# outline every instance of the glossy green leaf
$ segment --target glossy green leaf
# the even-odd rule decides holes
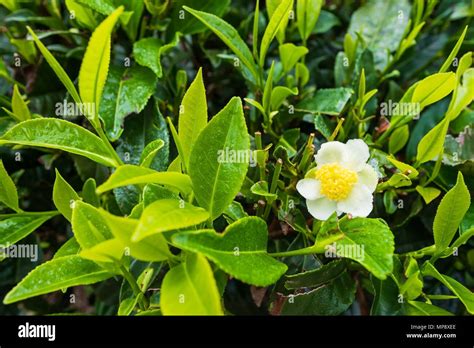
[[[233,200],[240,189],[245,177],[248,166],[248,159],[250,147],[249,138],[242,109],[240,98],[234,97],[218,114],[213,117],[206,127],[200,134],[196,141],[191,153],[189,167],[189,173],[193,184],[195,196],[200,206],[208,210],[212,219],[218,217]]]
[[[453,315],[453,314],[440,307],[425,302],[415,301],[408,301],[405,306],[405,310],[407,315],[422,316],[449,316]]]
[[[300,36],[303,41],[307,40],[313,31],[318,21],[319,16],[321,12],[321,8],[324,2],[323,0],[297,0],[296,5],[297,25]]]
[[[9,304],[33,297],[74,286],[81,285],[92,284],[107,279],[113,275],[99,267],[96,263],[82,258],[76,255],[55,258],[42,264],[33,270],[14,287],[5,297],[3,301],[5,304]]]
[[[24,121],[31,119],[31,116],[30,112],[26,103],[23,99],[20,93],[17,85],[15,84],[13,89],[12,104],[12,111],[15,116],[15,117],[19,122]]]
[[[65,4],[70,14],[74,14],[74,19],[81,27],[86,28],[93,31],[98,24],[93,12],[87,7],[81,4],[74,0],[65,0]]]
[[[339,115],[342,111],[346,105],[350,98],[353,93],[352,89],[348,88],[337,88],[333,89],[319,89],[315,95],[311,98],[307,98],[298,104],[295,108],[308,112],[315,113],[319,113],[331,115]]]
[[[107,147],[100,138],[84,128],[70,122],[64,120],[48,118],[42,118],[25,121],[8,130],[0,139],[0,145],[7,144],[21,145],[56,149],[80,155],[107,166],[112,167],[118,166],[117,161],[111,156]]]
[[[447,113],[446,117],[451,121],[455,120],[467,106],[471,104],[474,99],[474,68],[470,68],[465,71],[462,75],[462,84],[460,80],[460,84],[456,87],[455,96],[451,105]]]
[[[419,174],[418,170],[414,168],[414,167],[402,162],[397,160],[391,155],[387,156],[386,159],[402,173],[409,177],[411,179],[416,178]]]
[[[200,133],[206,126],[208,117],[207,112],[207,108],[206,93],[202,76],[202,69],[199,69],[195,79],[188,88],[180,106],[180,112],[178,122],[179,138],[183,152],[184,160],[188,166],[190,154],[196,140]]]
[[[257,69],[251,52],[248,47],[242,39],[236,29],[228,23],[215,15],[204,12],[194,10],[184,5],[183,8],[197,18],[217,35],[234,53],[249,70],[256,80],[257,74]]]
[[[438,270],[429,262],[426,262],[422,270],[423,275],[427,276],[431,276],[439,281],[445,285],[449,290],[453,292],[466,307],[467,311],[471,314],[474,314],[474,293],[460,283],[456,280],[446,275],[440,274]]]
[[[417,83],[412,96],[412,103],[420,103],[420,109],[424,109],[428,105],[432,104],[440,100],[450,94],[454,90],[456,83],[456,75],[451,72],[446,73],[439,73],[431,75],[422,80]]]
[[[442,153],[445,137],[449,126],[449,122],[447,118],[446,118],[438,124],[433,128],[422,138],[418,144],[416,158],[419,163],[424,163],[435,159],[437,156],[442,155]]]
[[[136,230],[132,239],[134,241],[139,241],[146,237],[168,231],[175,230],[199,224],[205,221],[209,218],[209,213],[203,209],[192,205],[181,200],[165,199],[153,202],[145,208],[141,216]]]
[[[53,201],[55,205],[58,210],[67,220],[71,221],[72,213],[72,207],[75,201],[80,199],[79,195],[76,192],[62,177],[56,168],[56,177],[53,188]]]
[[[73,206],[71,222],[75,238],[83,250],[90,248],[113,237],[109,227],[100,212],[94,207],[81,201],[76,201]]]
[[[342,257],[346,257],[355,260],[361,264],[376,277],[383,280],[392,272],[393,265],[394,239],[393,235],[386,223],[380,219],[355,218],[351,219],[345,219],[340,222],[340,230],[344,233],[344,237],[335,243],[335,254]]]
[[[289,72],[303,56],[304,56],[310,51],[306,47],[302,46],[297,46],[291,43],[286,43],[279,46],[279,51],[281,60],[283,67],[283,72]]]
[[[173,243],[180,248],[191,251],[201,253],[210,259],[228,274],[244,282],[258,286],[267,286],[273,284],[284,274],[287,269],[286,265],[277,261],[268,255],[266,250],[267,246],[268,233],[266,223],[261,219],[256,217],[243,218],[228,226],[223,234],[218,234],[211,230],[203,230],[195,232],[185,232],[175,234],[172,238]]]
[[[282,0],[276,9],[272,14],[261,41],[260,50],[259,60],[260,66],[264,67],[265,58],[270,45],[272,41],[276,36],[278,31],[283,24],[284,27],[284,23],[288,21],[291,11],[293,7],[293,0]]]
[[[254,194],[260,196],[265,197],[268,199],[274,200],[278,197],[276,196],[278,195],[270,193],[269,190],[268,183],[265,181],[259,181],[251,186],[250,191]]]
[[[319,268],[301,273],[294,274],[286,276],[285,287],[288,290],[304,288],[315,288],[332,281],[340,276],[346,269],[345,263],[341,260],[335,260],[323,265]]]
[[[462,174],[458,172],[456,185],[450,190],[446,194],[441,201],[438,207],[433,224],[433,231],[436,247],[438,251],[442,251],[449,246],[462,220],[470,205],[470,195]]]
[[[277,86],[272,90],[270,100],[270,107],[272,111],[276,110],[280,109],[279,108],[288,97],[292,95],[298,95],[298,90],[296,87],[292,89],[289,88],[284,86]]]
[[[223,315],[223,310],[219,294],[212,270],[207,260],[202,255],[190,253],[186,255],[185,261],[179,265],[170,269],[166,275],[161,286],[160,305],[162,311],[164,315]]]
[[[441,67],[439,71],[439,73],[441,73],[446,72],[453,63],[454,58],[456,57],[463,42],[468,29],[468,26],[466,26],[463,31],[463,32],[458,39],[453,49]]]
[[[128,68],[123,68],[111,67],[107,77],[107,81],[103,90],[100,108],[100,117],[104,122],[105,130],[109,139],[113,141],[117,140],[122,133],[125,117],[133,113],[140,113],[144,108],[155,89],[157,78],[149,69],[139,66],[135,66]]]
[[[357,37],[357,32],[361,35],[370,50],[374,52],[376,65],[379,70],[383,70],[388,62],[388,58],[387,51],[392,52],[398,48],[399,44],[402,39],[410,17],[411,6],[408,0],[388,0],[384,1],[370,0],[360,7],[352,14],[349,29],[349,33],[353,38]]]
[[[384,280],[381,280],[373,276],[371,276],[372,285],[374,289],[375,294],[370,313],[372,315],[396,315],[400,313],[401,309],[401,304],[399,301],[399,289],[396,283],[392,278],[388,277]]]
[[[89,41],[81,66],[79,74],[79,90],[83,103],[88,103],[95,106],[96,114],[100,107],[100,103],[102,94],[107,77],[110,60],[111,36],[114,27],[119,17],[122,13],[124,9],[121,5],[99,25],[93,33]],[[94,120],[97,115],[86,115]]]
[[[59,79],[63,84],[75,102],[79,104],[82,102],[80,97],[73,83],[65,71],[56,59],[42,43],[37,36],[29,26],[27,26],[29,33],[32,37],[39,49],[42,54]]]
[[[163,140],[159,139],[158,139],[151,142],[145,146],[145,147],[140,157],[140,166],[148,168],[150,167],[154,159],[158,152],[162,149],[165,144]]]
[[[99,263],[110,263],[114,264],[119,263],[127,251],[126,247],[119,239],[113,238],[98,243],[86,249],[84,249],[79,252],[79,256],[85,259],[93,261]]]
[[[81,248],[77,241],[75,237],[74,236],[70,238],[69,238],[55,253],[53,258],[57,258],[65,256],[75,255],[79,253]]]
[[[8,174],[3,164],[3,162],[0,158],[0,202],[4,204],[8,207],[16,211],[20,211],[18,199],[18,195],[17,190],[15,184]]]
[[[54,211],[52,212],[30,213],[24,212],[16,214],[12,214],[0,215],[0,245],[11,245],[21,240],[33,232],[44,223],[59,213]]]
[[[409,139],[409,129],[408,125],[405,125],[396,129],[395,130],[391,135],[389,141],[389,153],[391,154],[395,154],[403,148],[407,143]]]
[[[190,178],[187,175],[175,172],[160,172],[147,168],[130,165],[122,165],[101,185],[97,189],[97,193],[103,193],[118,187],[130,185],[140,184],[155,183],[168,186],[181,192],[186,195],[192,192],[192,186]]]
[[[158,78],[161,78],[163,75],[163,69],[161,63],[161,56],[165,53],[170,50],[178,44],[180,36],[178,32],[171,42],[166,44],[162,44],[158,39],[149,37],[150,38],[144,38],[134,43],[133,48],[133,52],[136,62],[142,66],[149,68],[153,71]]]

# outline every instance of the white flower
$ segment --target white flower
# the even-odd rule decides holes
[[[373,194],[378,182],[378,176],[374,169],[367,162],[369,155],[369,148],[362,139],[351,139],[346,144],[336,141],[324,143],[315,156],[317,166],[306,174],[306,177],[298,182],[296,187],[298,191],[306,200],[308,210],[313,217],[320,220],[326,220],[335,212],[339,215],[346,213],[356,217],[367,217],[373,209]]]

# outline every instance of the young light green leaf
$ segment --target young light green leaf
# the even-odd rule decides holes
[[[259,60],[260,66],[263,67],[264,65],[266,55],[271,42],[276,35],[281,25],[288,21],[289,16],[291,11],[293,7],[293,0],[282,0],[272,15],[262,38],[260,49],[260,53]]]
[[[101,118],[104,122],[104,127],[108,137],[112,142],[119,138],[123,131],[125,117],[133,113],[140,113],[144,108],[155,89],[157,78],[149,69],[139,66],[134,66],[129,68],[123,68],[111,67],[107,78],[107,82],[103,90],[99,113]]]
[[[408,301],[405,306],[405,310],[407,315],[418,316],[452,316],[452,313],[444,309],[434,305],[428,303],[417,301]]]
[[[18,195],[17,190],[15,184],[8,174],[4,167],[3,162],[0,158],[0,201],[8,207],[18,212],[20,211],[18,199]]]
[[[31,213],[24,212],[15,214],[0,215],[0,245],[11,245],[26,237],[28,235],[33,232],[45,222],[58,214],[55,210],[51,212]]]
[[[234,53],[249,70],[255,79],[257,79],[257,69],[251,52],[248,47],[242,39],[236,29],[228,23],[220,18],[212,14],[194,10],[184,5],[183,8],[197,18],[217,35]]]
[[[454,236],[461,222],[463,217],[469,208],[470,204],[470,195],[462,174],[459,171],[456,184],[452,189],[448,191],[439,204],[435,217],[433,225],[433,230],[436,249],[441,252],[448,247]]]
[[[441,192],[439,189],[432,187],[423,187],[418,185],[415,189],[421,195],[424,200],[426,204],[428,204],[432,201],[438,197]]]
[[[137,63],[152,70],[159,79],[163,76],[163,71],[161,63],[161,56],[168,51],[177,45],[180,37],[180,33],[176,33],[175,37],[173,39],[170,43],[164,44],[160,43],[159,39],[148,37],[150,38],[144,38],[134,43],[133,48],[133,54]]]
[[[453,100],[445,117],[451,121],[455,120],[461,113],[465,107],[471,104],[474,99],[474,68],[470,68],[465,71],[462,76],[462,84],[460,80],[456,89]]]
[[[405,146],[409,139],[409,128],[407,124],[403,126],[395,129],[391,135],[389,141],[389,153],[391,154],[395,154],[399,151]]]
[[[164,141],[160,139],[157,139],[153,141],[146,145],[140,157],[140,166],[147,168],[149,168],[151,165],[155,157],[161,148],[165,145]]]
[[[67,220],[71,221],[72,213],[72,207],[75,201],[80,199],[79,195],[76,192],[62,177],[56,168],[56,177],[53,188],[53,201],[56,207],[59,211]]]
[[[356,218],[352,219],[345,219],[340,222],[340,230],[344,233],[344,237],[335,243],[335,254],[341,257],[346,257],[355,260],[361,264],[376,277],[383,280],[392,272],[393,264],[394,242],[394,236],[385,222],[380,219]]]
[[[452,71],[447,73],[439,73],[431,75],[422,80],[417,83],[412,96],[411,103],[420,103],[420,110],[424,109],[428,105],[432,104],[442,99],[448,95],[454,90],[456,83],[456,76]]]
[[[112,167],[118,166],[118,162],[111,156],[107,147],[100,138],[84,128],[65,120],[49,118],[43,118],[41,119],[34,119],[22,122],[7,131],[0,139],[0,145],[6,144],[10,144],[49,148],[56,149],[80,155],[107,166]]]
[[[284,72],[289,72],[303,56],[307,54],[310,51],[306,47],[302,46],[297,46],[292,43],[286,43],[279,46],[279,52]]]
[[[31,119],[31,115],[27,105],[25,101],[23,99],[20,93],[17,85],[15,84],[13,89],[12,102],[12,110],[15,117],[20,122],[25,121]]]
[[[42,43],[37,36],[29,26],[26,26],[30,34],[49,65],[66,88],[69,93],[73,99],[76,103],[81,104],[82,102],[80,97],[73,83],[65,71],[56,59]]]
[[[443,148],[445,137],[448,130],[449,125],[449,121],[446,117],[442,121],[433,128],[422,138],[418,144],[417,151],[416,160],[421,164],[433,160],[436,156],[441,155]]]
[[[206,126],[208,117],[207,112],[207,107],[206,94],[202,76],[202,68],[200,68],[195,79],[191,84],[185,94],[181,103],[178,124],[179,138],[183,152],[184,160],[188,167],[190,153],[196,140],[200,133]]]
[[[110,59],[111,37],[112,32],[115,25],[124,8],[120,6],[99,25],[93,33],[89,41],[81,66],[79,74],[79,91],[83,102],[94,106],[96,111],[100,110],[100,104],[102,93],[107,77]],[[86,115],[95,121],[97,115]]]
[[[77,200],[73,205],[71,223],[75,238],[83,250],[90,248],[106,240],[113,238],[113,236],[107,223],[103,217],[97,209],[91,205]]]
[[[223,315],[223,311],[219,293],[213,273],[208,261],[202,255],[189,253],[183,263],[170,269],[164,278],[161,287],[160,306],[164,315]]]
[[[321,10],[323,4],[323,0],[297,0],[296,9],[297,21],[297,25],[300,36],[303,41],[305,41],[308,39],[317,23]]]
[[[460,283],[456,280],[446,275],[440,274],[438,270],[431,263],[427,261],[422,269],[423,276],[431,276],[439,281],[445,285],[449,290],[453,292],[466,307],[467,311],[471,314],[474,314],[474,293]]]
[[[145,208],[141,216],[137,227],[132,238],[133,241],[139,241],[146,237],[164,232],[183,228],[196,225],[205,221],[209,218],[209,213],[203,209],[192,205],[181,200],[169,199],[164,199],[153,202]]]
[[[123,247],[127,249],[132,257],[144,261],[148,261],[152,262],[157,261],[162,261],[172,256],[169,250],[166,240],[162,234],[158,234],[144,238],[137,242],[133,241],[132,239],[139,224],[138,220],[130,218],[119,217],[111,214],[101,209],[100,212],[105,219],[114,237],[119,240]]]
[[[128,251],[126,246],[119,240],[115,238],[111,238],[99,243],[90,247],[91,248],[84,249],[79,252],[79,256],[83,258],[99,263],[110,263],[114,264],[119,263],[126,252]]]
[[[55,253],[53,258],[57,258],[65,256],[75,255],[79,253],[81,248],[77,241],[75,237],[73,236],[64,243]]]
[[[118,187],[138,184],[155,183],[168,186],[181,192],[187,196],[192,190],[192,186],[191,179],[187,175],[175,172],[160,172],[147,168],[131,165],[122,165],[108,178],[109,179],[97,188],[97,192],[100,194]]]
[[[89,8],[84,5],[79,3],[74,0],[65,0],[65,4],[69,12],[69,13],[73,13],[76,21],[81,27],[86,28],[90,30],[94,30],[98,24],[93,12]]]
[[[397,160],[391,155],[390,155],[385,158],[389,161],[389,162],[404,174],[408,176],[411,179],[416,178],[419,174],[418,170],[412,166]]]
[[[271,94],[270,103],[270,109],[273,111],[278,110],[281,105],[286,99],[288,97],[291,95],[298,95],[298,90],[295,86],[293,89],[283,86],[277,86],[272,90]]]
[[[14,287],[5,297],[3,301],[4,304],[9,304],[33,297],[74,286],[92,284],[104,280],[114,275],[99,267],[96,263],[82,258],[76,255],[70,255],[53,259],[42,264],[33,270]]]
[[[446,72],[448,69],[453,63],[454,58],[456,57],[463,42],[468,29],[468,26],[466,26],[463,31],[463,32],[459,38],[449,56],[448,56],[443,64],[440,69],[439,72],[440,73]]]
[[[200,206],[208,210],[213,220],[219,216],[233,200],[235,196],[239,191],[244,180],[248,166],[248,161],[241,156],[249,156],[250,144],[240,98],[234,97],[209,123],[199,136],[195,143],[190,156],[189,171],[193,185],[196,198]],[[232,161],[225,155],[230,152],[239,157]]]
[[[203,230],[195,232],[185,232],[175,234],[172,238],[173,243],[180,248],[194,252],[198,252],[203,254],[214,262],[224,271],[234,277],[244,282],[258,286],[267,286],[273,284],[288,270],[286,265],[277,261],[267,254],[267,245],[268,233],[265,221],[257,217],[247,217],[241,219],[227,227],[225,233],[219,234],[211,230]]]

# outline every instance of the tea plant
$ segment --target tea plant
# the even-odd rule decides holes
[[[320,315],[445,315],[474,313],[474,284],[473,213],[469,191],[472,187],[474,70],[472,66],[472,27],[467,26],[474,13],[470,1],[398,0],[353,2],[312,0],[223,1],[113,0],[19,1],[1,1],[2,33],[0,145],[0,242],[2,253],[1,287],[4,313],[82,313],[132,315],[221,315],[225,314]],[[29,251],[39,251],[34,261]]]

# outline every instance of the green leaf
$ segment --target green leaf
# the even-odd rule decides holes
[[[284,23],[287,22],[291,11],[293,7],[293,0],[282,0],[272,15],[262,38],[260,48],[259,62],[261,67],[265,66],[264,65],[265,59],[270,44],[275,37],[278,31],[283,24],[284,27]]]
[[[295,86],[293,89],[283,86],[277,86],[272,90],[271,94],[270,103],[270,108],[273,112],[273,110],[278,110],[281,105],[286,99],[288,97],[291,95],[298,95],[298,90]]]
[[[196,140],[200,133],[206,126],[208,117],[207,112],[207,107],[206,94],[202,76],[202,68],[200,68],[195,78],[184,95],[180,108],[178,128],[179,132],[179,138],[183,152],[184,160],[187,168],[190,154]]]
[[[470,205],[470,196],[469,191],[464,182],[463,176],[460,171],[458,173],[456,184],[452,189],[448,191],[439,204],[435,217],[433,225],[433,231],[436,248],[439,252],[441,252],[448,247],[454,236],[462,220]]]
[[[376,65],[379,70],[383,70],[386,66],[388,62],[388,56],[387,52],[394,52],[398,47],[400,42],[403,38],[410,16],[411,6],[407,0],[388,0],[384,1],[370,0],[356,10],[352,15],[349,28],[349,32],[352,37],[357,37],[357,33],[361,35],[369,49],[374,52]]]
[[[0,145],[6,144],[10,144],[57,149],[68,152],[80,155],[107,166],[112,167],[118,166],[117,162],[110,154],[108,149],[101,139],[89,131],[73,123],[64,120],[48,118],[34,119],[22,122],[7,131],[0,139]]]
[[[132,239],[134,241],[139,241],[146,237],[164,232],[183,228],[196,225],[205,221],[209,218],[209,213],[203,209],[192,205],[181,200],[169,199],[164,199],[153,202],[145,208],[141,216],[136,230]]]
[[[18,195],[17,190],[15,184],[8,174],[4,167],[3,162],[0,158],[0,202],[4,203],[8,207],[18,212],[22,210],[19,208]]]
[[[257,69],[251,52],[246,44],[241,38],[237,30],[228,23],[220,18],[212,14],[194,10],[184,5],[183,8],[197,18],[217,35],[234,53],[250,71],[256,81],[257,77]]]
[[[163,71],[161,63],[161,56],[168,51],[177,45],[181,34],[177,33],[171,42],[167,44],[162,44],[158,39],[149,37],[150,38],[144,38],[134,43],[133,48],[133,54],[135,59],[137,63],[152,70],[159,79],[163,76]]]
[[[215,279],[211,268],[207,260],[198,254],[187,254],[184,262],[177,266],[171,268],[164,278],[161,286],[160,301],[160,306],[164,315],[223,315],[223,311],[221,302]]]
[[[344,233],[344,237],[335,243],[335,253],[337,256],[350,258],[360,263],[370,272],[376,277],[383,280],[392,272],[393,265],[394,239],[393,235],[386,223],[382,219],[354,218],[340,221],[340,230]]]
[[[302,46],[296,46],[291,43],[286,43],[279,46],[279,52],[284,72],[289,72],[303,56],[304,56],[310,51],[306,47]]]
[[[189,251],[201,253],[210,259],[228,274],[246,283],[258,286],[267,286],[273,284],[288,270],[286,265],[275,260],[266,253],[268,234],[266,222],[257,217],[247,217],[241,219],[227,227],[224,233],[219,234],[211,230],[203,230],[195,232],[184,232],[173,235],[172,240],[176,246]]]
[[[407,315],[418,316],[452,316],[453,314],[440,307],[428,303],[417,301],[408,301],[404,307]]]
[[[75,238],[83,250],[90,248],[109,239],[114,238],[104,218],[96,208],[88,204],[81,201],[76,201],[73,208],[71,222]]]
[[[417,185],[415,189],[421,195],[424,200],[426,204],[428,204],[432,201],[438,197],[441,192],[439,189],[432,187],[424,187]]]
[[[449,120],[445,118],[425,135],[423,137],[418,144],[417,151],[416,159],[419,164],[424,163],[432,160],[436,158],[436,156],[442,155],[442,152],[446,134],[448,130],[449,124]]]
[[[470,314],[474,314],[474,293],[465,287],[460,283],[456,280],[446,275],[440,274],[436,268],[431,263],[427,261],[422,269],[423,276],[431,276],[436,279],[442,283],[459,298],[460,301],[465,305],[467,310]]]
[[[342,111],[353,93],[353,90],[349,88],[336,88],[332,89],[319,89],[315,95],[311,98],[307,98],[298,104],[296,108],[303,111],[314,113],[319,113],[331,115],[339,115]]]
[[[330,282],[329,284],[322,286],[308,292],[298,293],[294,295],[290,295],[289,299],[284,303],[281,314],[284,315],[338,315],[347,310],[354,300],[356,287],[354,280],[345,272],[343,275]]]
[[[468,26],[466,26],[463,31],[456,43],[453,49],[441,67],[438,73],[442,73],[447,71],[448,69],[452,64],[455,57],[456,57],[463,42],[468,29]]]
[[[147,168],[131,165],[122,165],[108,178],[106,182],[101,185],[97,188],[97,192],[100,194],[118,187],[140,184],[155,183],[168,186],[181,192],[186,195],[192,192],[192,186],[190,178],[187,175],[175,172],[160,172]]]
[[[69,221],[71,221],[72,213],[72,207],[75,201],[80,199],[79,195],[76,192],[62,177],[56,168],[56,177],[53,188],[53,201],[56,207],[61,214]]]
[[[96,113],[100,108],[100,104],[102,93],[107,77],[110,59],[111,37],[112,32],[115,25],[124,8],[120,6],[101,23],[92,34],[82,61],[78,79],[79,81],[79,91],[83,102],[94,106]],[[86,115],[89,117],[97,122],[96,115]]]
[[[307,40],[315,27],[321,12],[321,8],[323,4],[324,0],[297,0],[296,9],[297,21],[297,25],[300,36],[303,41]]]
[[[284,286],[288,290],[304,288],[315,288],[332,281],[340,276],[346,269],[345,263],[341,260],[336,260],[328,263],[316,269],[308,271],[301,273],[289,275],[285,277],[286,279]]]
[[[474,68],[470,68],[465,71],[462,75],[462,84],[461,82],[457,85],[452,102],[447,113],[446,117],[451,121],[455,120],[467,106],[471,104],[474,99]]]
[[[59,79],[63,84],[76,103],[81,104],[82,102],[80,97],[73,83],[65,71],[58,62],[55,58],[49,51],[42,43],[33,31],[28,25],[27,27],[29,32],[39,49],[42,54]]]
[[[144,108],[155,89],[157,78],[153,75],[149,69],[138,66],[128,68],[123,68],[111,67],[107,79],[103,92],[100,107],[100,116],[104,122],[104,127],[108,137],[112,141],[117,140],[122,133],[125,117],[133,113],[140,113]]]
[[[401,173],[406,175],[407,176],[411,179],[416,178],[419,174],[418,170],[417,170],[413,167],[407,164],[397,160],[391,155],[390,155],[385,158],[391,163],[391,164],[401,171]]]
[[[17,85],[15,84],[13,89],[12,102],[12,110],[15,117],[19,122],[25,121],[31,119],[31,115],[27,105],[25,101],[23,99],[20,93]]]
[[[157,139],[153,141],[146,145],[140,157],[140,166],[148,168],[151,166],[154,159],[160,149],[162,149],[165,144],[163,140],[159,139]]]
[[[0,245],[11,245],[19,241],[28,235],[33,232],[45,222],[58,214],[58,213],[54,211],[52,212],[30,213],[24,212],[16,214],[10,214],[0,215]]]
[[[111,263],[114,265],[120,262],[127,251],[125,245],[115,238],[112,238],[98,243],[86,249],[81,250],[79,254],[82,258],[90,260],[99,263]]]
[[[21,280],[5,297],[3,301],[4,304],[9,304],[33,297],[74,286],[92,284],[109,278],[113,275],[99,267],[96,263],[82,258],[76,255],[71,255],[57,258],[46,262],[37,267]]]
[[[75,237],[73,236],[64,243],[56,252],[53,258],[57,258],[65,256],[75,255],[79,253],[80,251],[80,246],[77,241]]]
[[[132,239],[139,225],[139,221],[134,219],[115,216],[101,209],[100,212],[108,225],[114,237],[118,239],[123,247],[128,249],[130,255],[137,259],[144,261],[162,261],[167,259],[172,256],[169,250],[166,240],[162,234],[158,234],[144,238],[137,242]]]
[[[384,280],[380,280],[373,276],[371,276],[372,285],[374,289],[375,294],[370,313],[372,315],[397,315],[401,310],[401,303],[398,301],[399,297],[399,289],[396,283],[392,278],[388,277]]]
[[[74,13],[75,20],[81,27],[86,28],[93,31],[98,24],[93,12],[87,7],[79,3],[74,0],[65,0],[65,4],[69,12],[70,13]]]
[[[422,80],[417,83],[412,96],[411,103],[420,103],[420,110],[424,109],[426,106],[434,103],[442,99],[451,93],[454,89],[456,85],[456,75],[451,72],[446,73],[439,73],[431,75]]]
[[[403,126],[395,129],[393,133],[391,135],[389,141],[389,153],[391,154],[395,154],[399,151],[405,146],[409,139],[409,128],[407,124]]]
[[[227,207],[238,193],[245,178],[248,166],[248,160],[250,148],[250,144],[240,98],[234,97],[219,113],[215,115],[197,139],[190,155],[189,172],[193,185],[196,198],[200,206],[208,210],[212,219],[218,217]],[[235,160],[231,159],[233,153]]]
[[[275,200],[278,196],[275,194],[269,193],[269,189],[268,184],[266,181],[259,181],[251,186],[250,191],[254,194],[260,196],[265,197],[269,200]]]

